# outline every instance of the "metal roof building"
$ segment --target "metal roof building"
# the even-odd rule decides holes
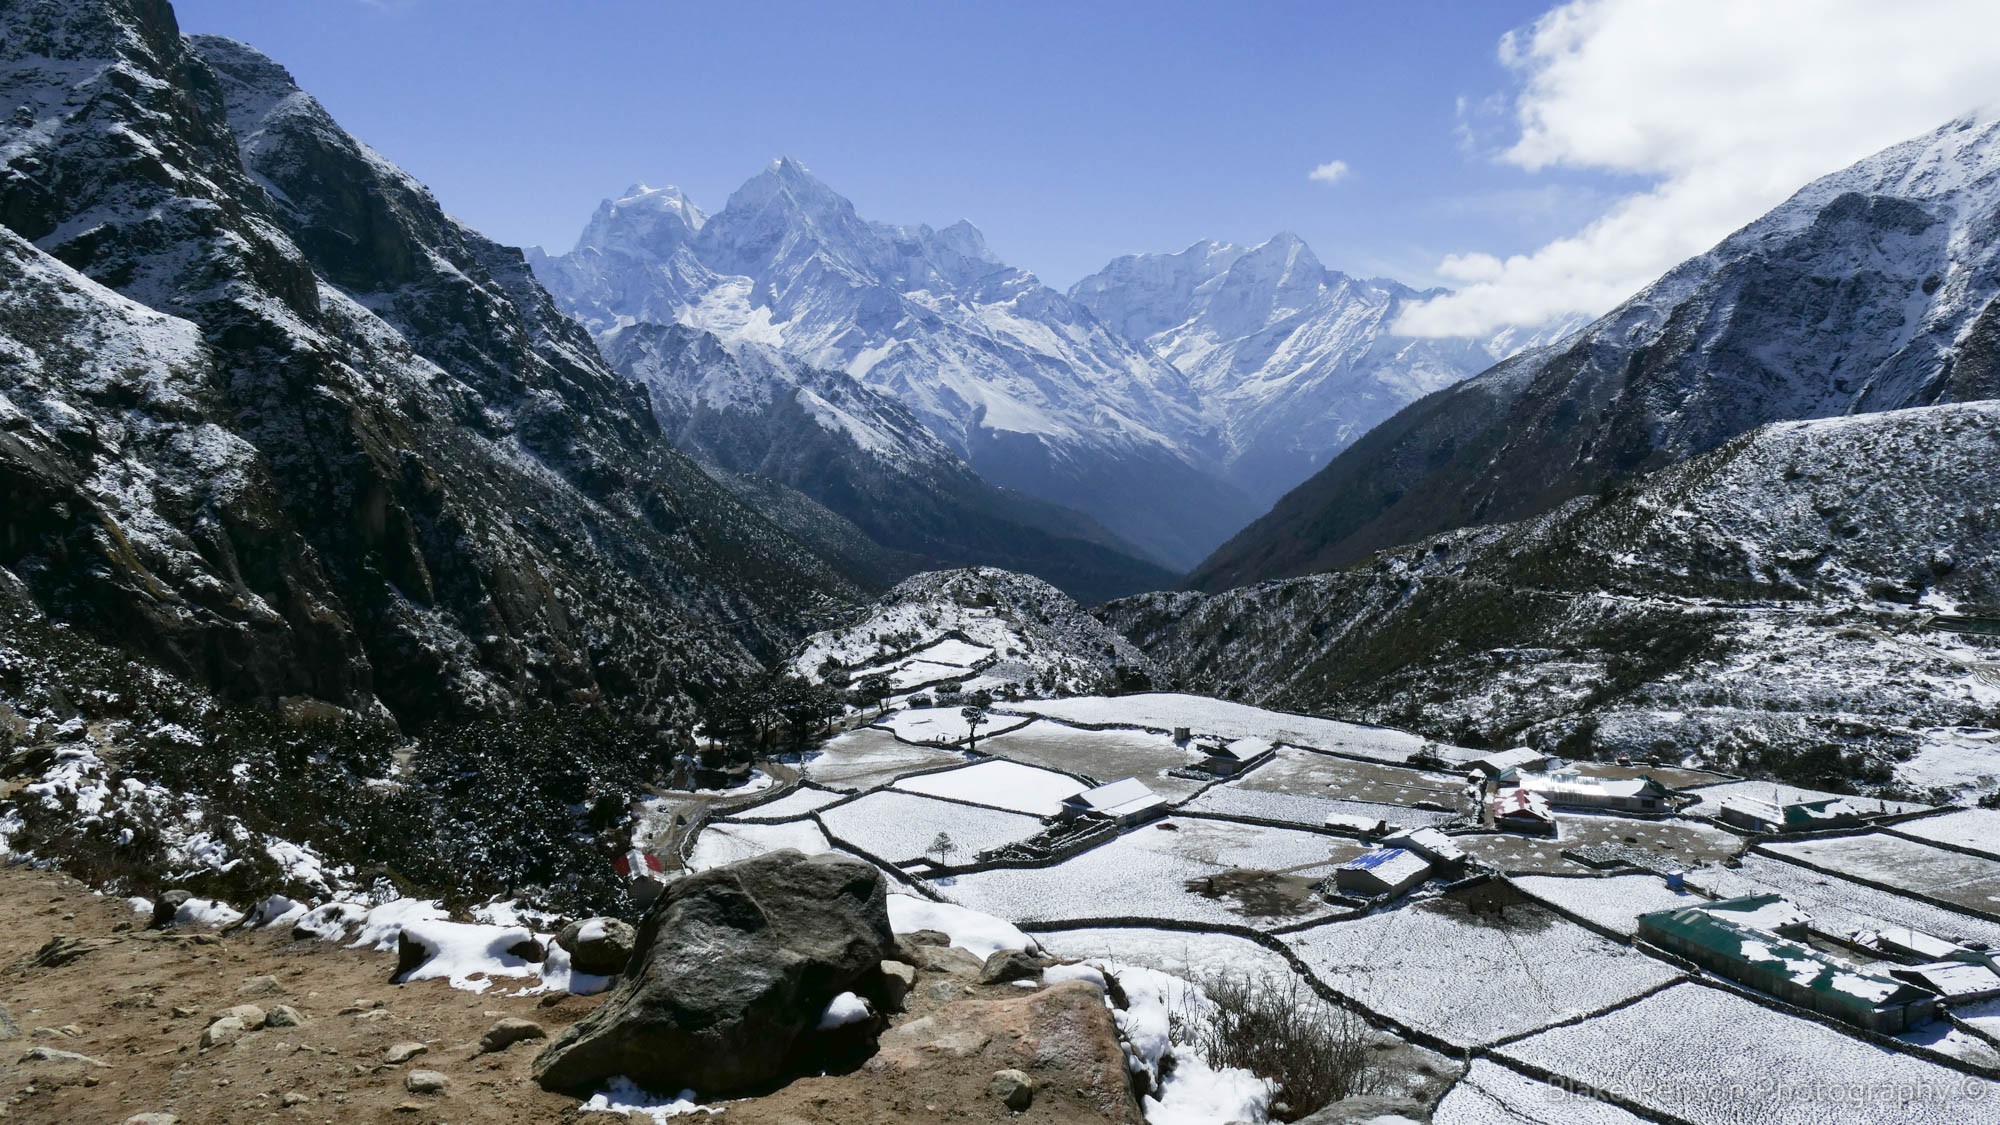
[[[1515,788],[1504,791],[1490,803],[1490,810],[1496,827],[1504,830],[1539,835],[1554,835],[1558,828],[1547,800],[1532,791]]]
[[[1276,745],[1267,739],[1245,737],[1225,743],[1210,742],[1199,745],[1204,757],[1201,767],[1211,773],[1221,776],[1230,776],[1247,770],[1275,756]]]
[[[1549,760],[1547,756],[1528,747],[1523,746],[1488,754],[1472,760],[1468,765],[1489,777],[1498,777],[1511,770],[1530,770],[1543,768]]]
[[[1876,813],[1845,798],[1829,798],[1807,801],[1784,802],[1768,801],[1742,796],[1724,798],[1716,815],[1724,822],[1756,832],[1773,833],[1840,827],[1859,823]]]
[[[1462,867],[1468,856],[1449,836],[1435,828],[1401,829],[1382,840],[1385,846],[1404,848],[1414,852],[1435,866],[1450,868]]]
[[[1368,852],[1343,864],[1334,871],[1335,885],[1342,891],[1373,897],[1398,893],[1425,882],[1430,876],[1430,866],[1416,853],[1399,848],[1384,848]]]
[[[1066,818],[1093,816],[1111,820],[1124,825],[1136,824],[1163,813],[1167,807],[1167,802],[1134,776],[1076,793],[1062,801],[1062,815]]]
[[[1728,900],[1639,915],[1638,938],[1724,977],[1798,1005],[1879,1033],[1895,1034],[1934,1019],[1940,1008],[1936,995],[1870,968],[1858,967],[1744,921],[1784,913],[1769,908],[1790,905],[1768,894],[1750,899]]]
[[[1671,812],[1672,791],[1649,777],[1626,779],[1609,779],[1586,776],[1574,770],[1561,770],[1545,773],[1521,772],[1516,775],[1516,785],[1542,795],[1552,806],[1654,813]]]

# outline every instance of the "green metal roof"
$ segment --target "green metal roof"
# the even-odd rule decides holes
[[[1844,1006],[1874,1009],[1891,1008],[1929,998],[1928,993],[1889,976],[1846,964],[1831,956],[1766,931],[1731,920],[1727,915],[1753,912],[1783,901],[1778,895],[1763,895],[1660,911],[1639,916],[1642,937],[1650,929],[1692,945],[1701,946],[1721,958],[1741,964],[1756,974],[1775,974]]]

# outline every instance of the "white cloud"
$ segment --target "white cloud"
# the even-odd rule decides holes
[[[1333,160],[1316,166],[1309,173],[1309,179],[1316,182],[1331,184],[1335,183],[1346,177],[1351,169],[1345,161]]]
[[[1527,170],[1578,168],[1649,177],[1653,186],[1626,196],[1575,233],[1508,259],[1474,251],[1448,256],[1438,268],[1460,291],[1407,311],[1396,327],[1420,335],[1482,335],[1511,324],[1532,324],[1568,314],[1604,312],[1686,258],[1707,249],[1811,180],[1970,111],[1988,108],[2000,91],[2000,5],[1981,0],[1571,0],[1500,43],[1500,57],[1522,80],[1512,102],[1517,136],[1499,158]]]

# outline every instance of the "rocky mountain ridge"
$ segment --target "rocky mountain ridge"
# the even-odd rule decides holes
[[[1119,332],[1171,362],[1225,421],[1225,474],[1264,504],[1272,503],[1377,423],[1410,402],[1458,382],[1517,352],[1560,337],[1576,325],[1558,324],[1536,332],[1507,331],[1490,339],[1399,337],[1390,328],[1406,306],[1441,294],[1441,290],[1418,291],[1391,279],[1361,279],[1324,267],[1302,240],[1287,231],[1253,247],[1202,241],[1177,253],[1123,256],[1072,287],[1069,295]]]
[[[1518,355],[1482,375],[1413,403],[1371,431],[1190,574],[1189,587],[1208,591],[1350,564],[1375,551],[1456,527],[1520,519],[1712,449],[1761,424],[1992,398],[2000,392],[1994,333],[2000,332],[2000,241],[1993,224],[2000,198],[2000,123],[1965,119],[1891,148],[1804,187],[1791,199],[1564,341]]]
[[[675,189],[638,188],[599,207],[571,253],[532,258],[539,275],[581,321],[600,334],[630,323],[685,323],[734,341],[775,346],[810,367],[842,371],[903,405],[990,483],[1081,511],[1166,565],[1185,567],[1254,513],[1254,502],[1218,476],[1219,428],[1177,370],[1107,329],[1074,301],[992,256],[976,228],[964,221],[940,230],[872,222],[797,162],[782,158],[744,184],[715,215],[704,214]]]
[[[427,191],[342,131],[277,65],[237,43],[181,38],[168,5],[140,0],[45,0],[0,11],[0,96],[18,107],[0,137],[6,349],[19,358],[0,375],[7,587],[54,617],[236,697],[313,699],[364,712],[381,706],[406,725],[506,709],[527,700],[613,700],[636,711],[673,711],[694,687],[773,650],[858,587],[711,481],[661,437],[642,392],[605,367],[589,337],[555,309],[520,257],[450,220]]]

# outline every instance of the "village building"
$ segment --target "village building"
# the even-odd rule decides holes
[[[1740,796],[1724,798],[1716,815],[1725,823],[1759,833],[1793,832],[1842,827],[1857,824],[1878,813],[1846,798],[1829,798],[1806,801],[1779,802]]]
[[[1163,814],[1167,809],[1167,802],[1137,778],[1129,777],[1075,794],[1063,800],[1060,816],[1064,819],[1097,818],[1128,826],[1138,824]]]
[[[1413,852],[1435,867],[1449,873],[1455,873],[1464,869],[1468,856],[1449,836],[1435,828],[1425,827],[1414,829],[1402,829],[1385,837],[1382,842],[1385,847],[1401,848]]]
[[[1886,927],[1878,931],[1862,931],[1854,935],[1855,942],[1860,946],[1887,956],[1911,961],[1932,962],[1954,959],[1967,952],[1963,947],[1939,937],[1907,927]]]
[[[1658,814],[1671,812],[1673,792],[1649,777],[1610,779],[1589,776],[1568,768],[1542,773],[1520,771],[1515,777],[1515,784],[1538,794],[1556,807]]]
[[[1504,831],[1533,835],[1555,836],[1557,832],[1557,824],[1547,800],[1532,791],[1513,787],[1502,792],[1490,802],[1489,807],[1495,827]]]
[[[1329,829],[1369,837],[1378,836],[1388,832],[1390,827],[1387,821],[1380,818],[1361,814],[1331,813],[1324,818],[1323,825]]]
[[[1370,898],[1398,894],[1427,880],[1431,873],[1430,865],[1416,853],[1400,848],[1382,848],[1365,853],[1343,864],[1334,871],[1336,887],[1343,892]]]
[[[1500,778],[1512,772],[1540,770],[1548,764],[1549,757],[1530,748],[1524,746],[1487,754],[1471,760],[1468,764],[1470,768],[1489,778]]]
[[[1206,742],[1198,745],[1204,757],[1199,767],[1212,775],[1224,777],[1236,776],[1269,760],[1275,755],[1276,745],[1269,740],[1258,738],[1241,738],[1227,742]]]
[[[1947,1007],[2000,997],[2000,975],[1986,965],[1955,961],[1942,961],[1912,966],[1888,968],[1889,975],[1937,995]]]
[[[613,866],[616,873],[627,882],[627,890],[635,904],[643,908],[650,905],[663,890],[667,882],[664,866],[659,858],[635,847],[614,859]]]
[[[1934,1019],[1941,1008],[1933,993],[1873,968],[1857,967],[1757,923],[1775,922],[1783,930],[1797,930],[1804,915],[1775,895],[1729,900],[1644,914],[1638,917],[1638,938],[1716,974],[1797,1005],[1873,1031],[1894,1035]]]

